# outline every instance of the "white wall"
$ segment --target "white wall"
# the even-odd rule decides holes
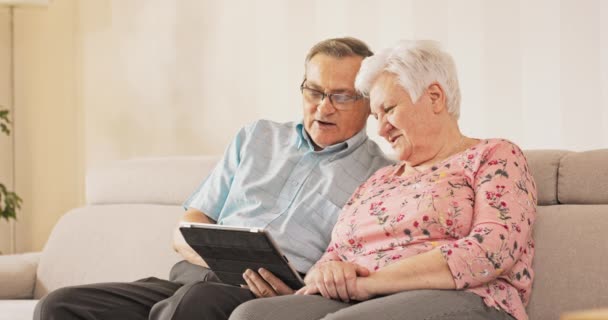
[[[21,48],[17,73],[19,88],[16,99],[21,102],[18,145],[19,172],[26,177],[16,182],[28,196],[23,214],[25,226],[20,235],[28,234],[19,250],[39,249],[62,208],[82,204],[84,171],[117,159],[151,156],[212,154],[221,152],[240,126],[262,117],[280,121],[299,120],[301,112],[298,86],[302,76],[304,55],[313,44],[325,38],[349,35],[364,39],[375,49],[386,47],[403,38],[430,38],[442,41],[455,58],[459,71],[463,96],[461,127],[466,134],[476,137],[506,137],[526,148],[554,148],[580,150],[608,147],[608,1],[596,0],[332,0],[179,0],[53,0],[46,9],[21,9],[16,21]],[[375,121],[369,120],[370,135],[375,136]],[[55,177],[67,176],[60,184],[53,184]],[[55,125],[49,125],[45,119],[53,119]]]
[[[300,97],[297,89],[302,73],[302,61],[308,48],[317,41],[329,37],[352,35],[365,40],[375,49],[388,46],[402,38],[432,38],[442,41],[455,58],[459,69],[463,95],[461,127],[465,133],[477,137],[508,137],[526,148],[560,148],[581,150],[608,146],[608,106],[607,1],[589,0],[486,1],[482,0],[359,1],[199,0],[169,2],[162,0],[107,0],[82,2],[80,19],[83,39],[83,107],[85,111],[86,160],[88,165],[96,165],[113,159],[155,155],[216,153],[221,152],[239,126],[262,116],[279,121],[297,120],[300,114]],[[375,123],[371,122],[370,129],[375,130]]]
[[[83,131],[78,76],[80,68],[77,17],[77,2],[70,0],[54,0],[49,7],[18,7],[14,9],[14,68],[15,72],[14,127],[15,191],[23,200],[22,210],[18,214],[16,245],[17,252],[40,250],[46,242],[51,229],[59,218],[70,209],[83,203],[84,160],[81,135]]]
[[[10,97],[10,20],[9,8],[0,8],[0,105],[1,109],[10,109],[11,102]],[[13,187],[12,162],[13,157],[12,148],[12,139],[0,131],[0,182],[12,191]],[[7,253],[11,252],[11,234],[10,223],[3,219],[0,219],[0,252]]]

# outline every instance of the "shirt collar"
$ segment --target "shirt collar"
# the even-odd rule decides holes
[[[353,151],[357,149],[361,144],[365,142],[368,138],[366,131],[366,127],[365,127],[353,136],[345,141],[337,143],[333,145],[329,146],[318,152],[320,154],[336,154],[329,160],[332,161],[339,157],[349,154]],[[298,151],[305,143],[309,150],[314,152],[314,145],[311,139],[305,129],[302,121],[295,126],[297,134],[296,139],[297,139],[296,144]]]
[[[304,128],[303,122],[299,122],[295,127],[297,135],[296,136],[296,146],[298,150],[304,145],[305,143],[309,150],[314,150],[314,147],[311,142]]]

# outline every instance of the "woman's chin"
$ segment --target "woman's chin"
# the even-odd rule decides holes
[[[398,160],[403,161],[405,161],[409,159],[411,155],[411,149],[398,144],[396,144],[392,146],[392,148],[393,152]]]
[[[394,154],[395,154],[397,159],[401,161],[405,161],[409,158],[409,154],[405,152],[404,151],[404,150],[397,148],[393,148]]]

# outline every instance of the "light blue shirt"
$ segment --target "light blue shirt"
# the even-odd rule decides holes
[[[364,130],[344,142],[330,146],[320,151],[315,151],[302,123],[278,123],[265,120],[259,120],[241,129],[226,150],[223,158],[210,174],[184,204],[185,208],[195,208],[205,213],[219,224],[226,225],[263,228],[269,231],[287,257],[300,272],[306,272],[323,254],[331,238],[331,232],[341,209],[357,187],[377,170],[391,163],[376,144],[368,138]]]

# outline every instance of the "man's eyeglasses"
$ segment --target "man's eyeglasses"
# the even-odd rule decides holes
[[[341,93],[331,93],[327,94],[322,91],[306,87],[305,85],[306,79],[305,79],[300,86],[300,89],[304,98],[305,98],[307,102],[312,104],[317,105],[321,104],[326,97],[329,98],[330,102],[336,109],[341,110],[347,110],[351,108],[354,102],[364,97],[360,95],[353,95]]]

